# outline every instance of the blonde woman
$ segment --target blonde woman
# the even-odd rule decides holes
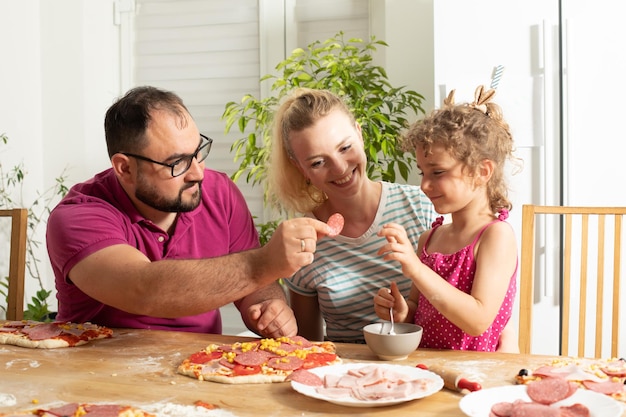
[[[326,338],[333,341],[363,343],[362,326],[378,320],[371,300],[380,287],[395,280],[401,293],[408,297],[411,281],[403,275],[399,264],[385,261],[375,253],[387,240],[377,234],[383,225],[392,222],[402,224],[415,250],[421,233],[428,229],[436,216],[432,204],[418,186],[397,184],[372,180],[367,177],[367,162],[361,128],[343,100],[331,92],[322,90],[298,89],[284,101],[275,116],[275,125],[268,176],[270,193],[278,204],[290,212],[325,221],[334,213],[341,213],[346,220],[341,235],[334,237],[325,237],[317,241],[314,262],[285,279],[290,297],[290,304],[297,319],[299,334],[313,340],[324,340],[324,323],[326,330]]]

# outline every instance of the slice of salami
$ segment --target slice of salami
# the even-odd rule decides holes
[[[313,343],[309,341],[309,340],[302,336],[297,335],[290,338],[291,342],[299,348],[307,348],[313,346]]]
[[[125,407],[115,404],[103,404],[101,405],[91,404],[85,406],[86,416],[93,417],[118,417]]]
[[[569,383],[569,393],[567,397],[565,398],[567,398],[575,394],[579,387],[578,383],[577,383],[573,381],[568,381]]]
[[[302,348],[298,346],[293,344],[287,343],[281,343],[278,349],[285,352],[290,353],[295,351],[299,349],[301,349]]]
[[[23,333],[28,335],[29,339],[34,340],[42,340],[47,339],[58,336],[64,331],[55,323],[43,323],[30,327],[26,327],[21,330]]]
[[[218,349],[224,352],[230,352],[241,353],[242,351],[241,347],[233,347],[232,345],[228,345],[224,344],[226,345],[220,345]]]
[[[323,380],[317,375],[307,370],[303,369],[300,369],[293,372],[286,377],[285,381],[294,381],[305,385],[312,386],[323,386]]]
[[[273,356],[270,352],[260,351],[249,351],[238,354],[239,355],[235,356],[234,361],[241,365],[248,366],[259,366],[265,363],[269,358]]]
[[[227,368],[232,369],[235,367],[235,363],[230,362],[225,358],[223,358],[219,360],[219,364]]]
[[[590,417],[590,411],[588,407],[579,403],[568,406],[560,406],[560,417]]]
[[[570,382],[564,379],[558,378],[547,378],[535,381],[527,385],[527,394],[535,402],[543,404],[550,404],[564,399],[573,394],[572,390],[570,388]]]
[[[499,417],[510,417],[513,407],[513,403],[509,402],[498,402],[492,406],[490,411],[494,416]]]
[[[609,376],[621,378],[626,377],[626,361],[621,359],[610,362],[601,368],[604,373]]]
[[[510,415],[512,417],[560,417],[560,411],[558,407],[552,407],[548,405],[536,403],[516,402],[514,406]]]
[[[13,327],[4,327],[0,326],[0,332],[3,333],[17,333],[20,329]]]
[[[47,410],[43,410],[47,413],[54,416],[73,416],[76,412],[80,404],[76,403],[70,403],[62,406],[57,407]]]
[[[620,382],[614,381],[594,382],[596,381],[582,381],[583,385],[588,389],[592,391],[604,394],[609,395],[622,392],[626,390],[626,385]]]
[[[294,370],[298,369],[302,366],[304,361],[298,357],[294,356],[287,356],[283,357],[277,357],[271,358],[268,362],[268,366],[269,366],[275,369],[284,370]]]
[[[332,215],[328,219],[327,223],[331,230],[331,233],[328,235],[332,237],[339,235],[344,225],[344,218],[340,213],[336,213]]]
[[[531,373],[535,376],[546,377],[561,377],[565,374],[562,373],[557,370],[559,369],[552,366],[547,365],[537,368]]]

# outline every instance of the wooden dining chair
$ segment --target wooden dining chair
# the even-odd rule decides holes
[[[610,357],[619,357],[620,321],[621,245],[626,207],[576,207],[524,205],[522,211],[519,340],[521,353],[531,353],[532,315],[536,278],[538,255],[544,256],[544,263],[551,260],[557,262],[560,278],[559,289],[560,305],[559,355],[600,358],[606,355],[610,346]],[[540,246],[540,237],[547,241],[554,239],[561,259],[548,259],[551,253]],[[557,233],[545,232],[552,224]],[[577,347],[570,350],[570,343]],[[586,354],[593,348],[593,353]]]
[[[26,266],[26,253],[28,210],[24,208],[16,208],[7,210],[0,210],[0,217],[11,217],[11,223],[10,245],[9,258],[8,291],[6,317],[9,320],[22,320],[23,318],[25,272]]]

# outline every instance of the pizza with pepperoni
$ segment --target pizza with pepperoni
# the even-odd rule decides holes
[[[132,406],[113,404],[99,404],[77,403],[66,403],[60,405],[7,414],[0,414],[0,417],[36,416],[53,417],[57,416],[70,417],[157,417],[153,414],[149,413]]]
[[[225,345],[211,344],[205,348],[190,355],[178,366],[178,373],[204,381],[234,384],[272,383],[285,381],[286,377],[296,370],[313,368],[341,363],[341,359],[337,356],[335,345],[331,342],[312,342],[301,336],[289,337],[269,338],[234,343]]]
[[[0,322],[0,344],[13,345],[30,348],[38,348],[47,349],[69,347],[77,346],[85,344],[92,340],[112,337],[113,331],[107,327],[99,326],[91,323],[54,322],[43,322],[27,320],[21,320],[17,321],[12,321]]]
[[[562,379],[573,383],[578,387],[607,395],[619,401],[626,402],[626,359],[616,359],[560,358],[532,370],[522,369],[515,378],[518,384],[529,384],[535,381],[551,378]]]

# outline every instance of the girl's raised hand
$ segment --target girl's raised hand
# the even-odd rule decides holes
[[[412,279],[417,276],[419,268],[423,266],[417,255],[416,251],[408,237],[404,228],[396,223],[391,223],[383,226],[377,235],[386,237],[387,243],[376,253],[379,255],[384,255],[383,259],[399,261],[402,266],[402,270],[404,275]]]

